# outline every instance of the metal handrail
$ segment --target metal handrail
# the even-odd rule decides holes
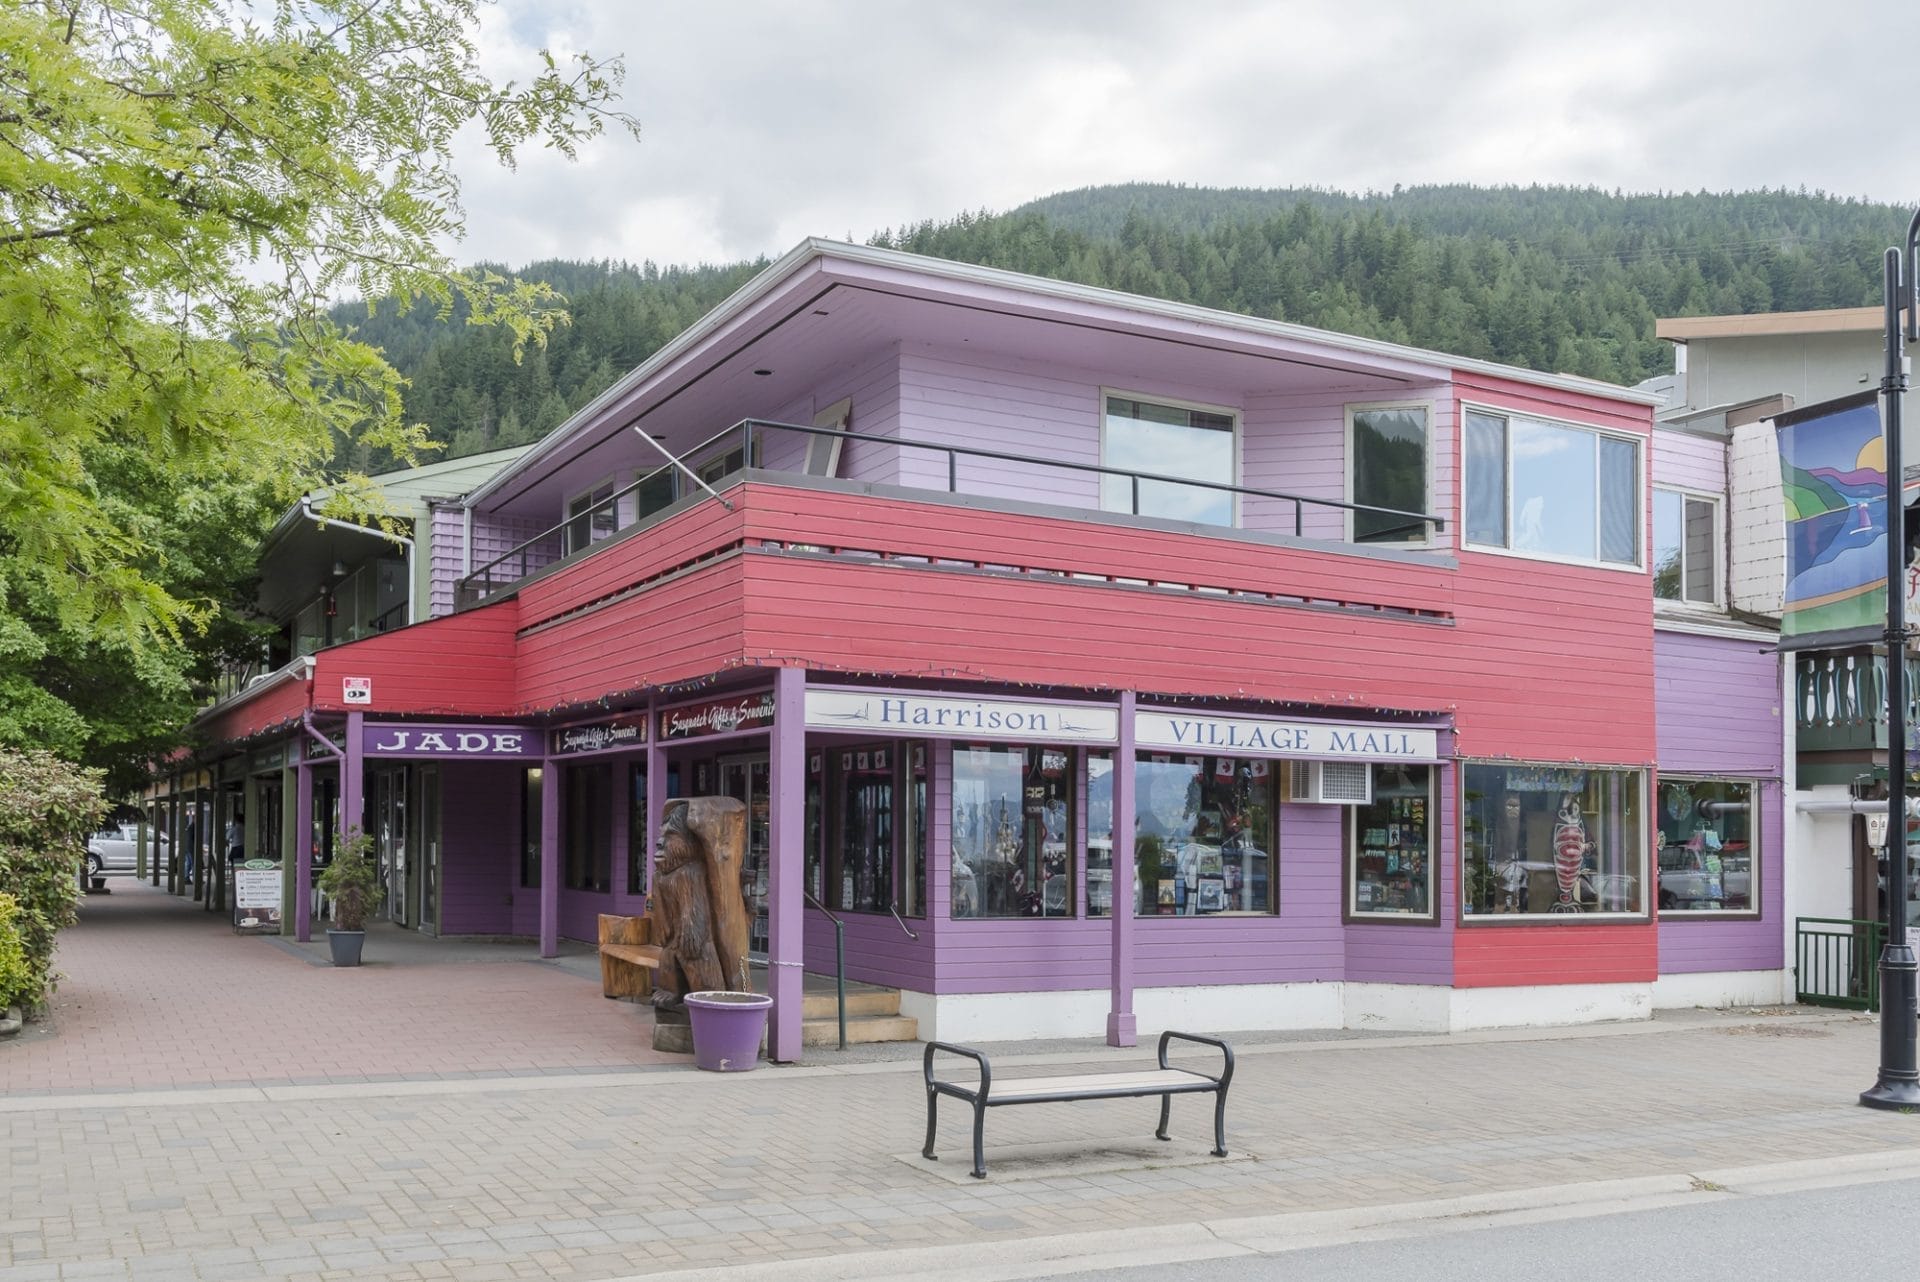
[[[918,941],[919,935],[909,927],[894,904],[888,903],[888,909],[893,918],[910,940]]]
[[[756,432],[780,431],[939,452],[946,456],[948,493],[958,494],[958,459],[964,457],[1025,464],[1128,479],[1130,490],[1130,515],[1140,515],[1140,483],[1167,484],[1290,503],[1294,506],[1294,537],[1303,537],[1305,505],[1404,518],[1406,522],[1378,532],[1385,534],[1428,525],[1437,533],[1446,529],[1445,519],[1434,514],[1197,479],[938,442],[870,436],[842,429],[746,418],[682,452],[682,457],[693,456],[735,433],[741,434],[743,467],[755,467]],[[484,580],[491,589],[493,569],[519,556],[522,570],[511,582],[526,577],[525,552],[558,536],[563,547],[566,528],[585,521],[590,529],[593,517],[605,510],[613,511],[617,523],[618,504],[674,465],[662,464],[583,512],[575,513],[479,567],[458,581],[456,596],[473,591],[476,581]],[[569,557],[581,548],[562,553]]]
[[[817,898],[803,888],[803,897],[807,903],[825,915],[836,930],[836,978],[839,1050],[845,1051],[847,1044],[846,976],[845,951],[845,924]]]

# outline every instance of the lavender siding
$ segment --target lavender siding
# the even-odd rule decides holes
[[[442,766],[442,849],[441,934],[532,934],[517,927],[514,918],[514,892],[517,879],[517,847],[520,828],[520,766],[513,763],[449,763]]]
[[[1726,468],[1727,446],[1725,440],[1700,436],[1685,432],[1668,430],[1655,432],[1652,444],[1652,469],[1654,486],[1683,489],[1709,494],[1724,495],[1727,489]]]
[[[505,513],[476,513],[473,518],[473,564],[476,570],[551,527],[555,522],[532,516],[517,516]],[[552,545],[529,550],[525,568],[510,567],[514,573],[530,573],[557,558],[558,544],[556,540]]]
[[[1757,827],[1760,917],[1732,922],[1691,915],[1662,917],[1659,929],[1659,968],[1662,973],[1778,969],[1785,965],[1782,929],[1784,837],[1781,778],[1783,745],[1778,657],[1761,643],[1660,631],[1655,634],[1656,726],[1660,769],[1664,772],[1747,778],[1760,782]]]
[[[900,412],[903,437],[1097,465],[1100,452],[1100,382],[1099,377],[982,353],[959,353],[920,347],[903,352],[900,362]],[[958,460],[959,488],[965,492],[1082,507],[1099,506],[1097,476],[1063,469],[1044,469],[976,458]],[[931,451],[904,450],[899,472],[903,484],[946,490],[945,457]]]
[[[455,505],[433,504],[432,508],[428,548],[429,568],[428,616],[435,619],[453,611],[455,583],[465,574],[463,509]]]

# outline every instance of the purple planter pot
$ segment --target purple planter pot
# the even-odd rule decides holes
[[[750,992],[704,991],[687,994],[685,1001],[691,1025],[696,1067],[710,1071],[746,1071],[756,1067],[772,1001],[770,996]]]

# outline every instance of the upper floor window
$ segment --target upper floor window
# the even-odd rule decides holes
[[[615,489],[610,480],[568,500],[566,510],[567,521],[564,530],[564,552],[570,554],[614,533],[617,526],[616,508],[611,500]]]
[[[1653,496],[1653,561],[1655,596],[1659,600],[1710,606],[1718,605],[1718,500],[1669,490],[1655,489]]]
[[[1640,441],[1590,429],[1517,416],[1470,411],[1466,415],[1466,537],[1469,544],[1555,559],[1634,566],[1640,564]]]
[[[1353,541],[1364,543],[1394,543],[1425,542],[1429,535],[1428,523],[1369,508],[1418,513],[1429,510],[1429,443],[1428,410],[1423,406],[1384,406],[1349,410],[1349,477],[1351,502],[1362,507],[1351,514]]]
[[[1230,412],[1162,404],[1109,395],[1105,401],[1102,447],[1102,465],[1132,472],[1184,477],[1220,485],[1236,484],[1236,418]],[[1102,508],[1107,510],[1226,526],[1235,524],[1235,495],[1229,491],[1165,481],[1138,480],[1125,476],[1102,476]]]

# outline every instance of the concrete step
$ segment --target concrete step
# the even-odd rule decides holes
[[[856,1017],[869,1016],[898,1016],[900,1007],[900,995],[898,990],[862,985],[849,985],[847,993],[847,1012],[850,1021]],[[803,997],[803,1020],[820,1020],[835,1021],[837,1017],[837,999],[830,982],[825,991],[807,990]]]
[[[890,1015],[852,1017],[850,1013],[847,1025],[847,1039],[849,1044],[891,1041],[918,1041],[917,1019],[911,1017]],[[802,1042],[804,1046],[838,1046],[838,1026],[836,1017],[803,1019]]]

